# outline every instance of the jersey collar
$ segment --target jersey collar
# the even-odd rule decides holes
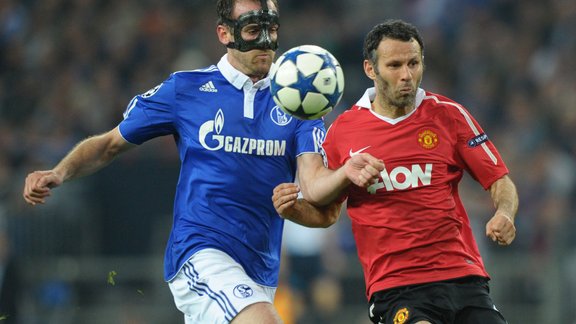
[[[220,60],[217,65],[218,68],[227,81],[239,90],[243,89],[245,86],[250,87],[255,87],[261,90],[266,88],[270,86],[270,80],[268,76],[265,78],[255,83],[252,83],[251,79],[246,75],[239,71],[230,64],[227,58],[228,54],[225,54]]]

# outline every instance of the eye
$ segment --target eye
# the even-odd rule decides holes
[[[269,28],[269,32],[275,33],[278,32],[279,29],[279,25],[275,24],[273,26],[272,24]]]
[[[241,31],[242,35],[242,37],[246,40],[251,40],[255,39],[259,36],[261,29],[260,25],[254,24],[249,24],[251,25],[244,26]]]
[[[256,24],[252,24],[245,26],[242,28],[242,32],[245,33],[252,34],[259,33],[260,30],[260,26]]]
[[[249,28],[247,31],[247,33],[254,35],[252,34],[258,34],[260,32],[260,28]]]

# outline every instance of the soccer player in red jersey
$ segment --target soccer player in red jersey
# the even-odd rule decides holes
[[[502,324],[507,322],[490,300],[488,284],[489,276],[485,268],[458,192],[458,185],[465,170],[491,195],[496,211],[486,225],[486,236],[501,245],[509,245],[515,237],[514,219],[518,206],[517,190],[508,175],[509,171],[497,150],[477,122],[463,106],[446,97],[420,89],[424,68],[424,44],[418,31],[414,26],[399,20],[390,20],[374,27],[367,35],[364,44],[364,71],[375,83],[350,110],[340,115],[329,128],[323,145],[329,169],[319,169],[303,177],[316,179],[301,189],[304,199],[297,199],[298,186],[291,184],[281,184],[275,188],[273,199],[277,211],[285,218],[307,226],[329,226],[337,220],[323,216],[326,209],[339,208],[346,199],[360,261],[364,271],[370,318],[373,323],[463,323]],[[349,175],[358,171],[362,175],[355,178]],[[376,163],[374,159],[382,160],[383,165]]]

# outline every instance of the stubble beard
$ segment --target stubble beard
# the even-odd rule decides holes
[[[384,100],[387,105],[394,108],[401,109],[408,111],[414,107],[415,103],[416,92],[414,88],[410,93],[405,94],[401,94],[395,91],[386,80],[380,79],[379,91],[385,95]]]
[[[410,94],[405,94],[396,96],[396,98],[393,98],[389,97],[389,104],[393,106],[398,108],[410,110],[414,107],[415,101],[415,94],[413,90]]]
[[[239,55],[236,55],[236,59],[242,68],[242,72],[249,76],[252,80],[262,79],[269,73],[273,58],[274,54],[270,59],[266,59],[255,57],[248,55],[244,55],[243,56],[241,52]]]

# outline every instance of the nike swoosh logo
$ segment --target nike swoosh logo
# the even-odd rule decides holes
[[[367,146],[354,152],[351,148],[349,152],[350,157],[354,156],[358,154],[371,147],[372,146]]]

